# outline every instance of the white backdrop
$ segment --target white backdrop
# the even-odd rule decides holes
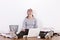
[[[56,30],[60,30],[60,7],[59,3],[60,5],[59,0],[0,0],[0,32],[9,32],[9,25],[12,25],[10,24],[15,25],[19,25],[19,32],[22,26],[23,21],[26,16],[26,13],[27,9],[32,8],[34,10],[34,14],[37,19],[38,23],[38,26],[41,27],[52,27]]]

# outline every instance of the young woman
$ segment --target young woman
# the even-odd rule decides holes
[[[32,9],[28,9],[27,12],[27,16],[24,21],[23,24],[23,26],[21,31],[18,35],[17,33],[18,38],[22,38],[24,35],[28,35],[28,32],[30,28],[37,28],[37,22],[35,18],[34,19],[33,10]]]

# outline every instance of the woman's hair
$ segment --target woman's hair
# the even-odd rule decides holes
[[[31,16],[34,17],[34,15]],[[28,18],[28,17],[29,16],[25,17]]]
[[[27,10],[27,12],[31,11],[32,13],[33,10],[31,8]],[[34,17],[34,15],[31,16]],[[25,17],[28,18],[28,17],[29,16]]]

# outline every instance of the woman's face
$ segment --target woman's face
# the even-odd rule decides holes
[[[30,15],[34,15],[32,13],[32,9],[28,9],[27,14]]]

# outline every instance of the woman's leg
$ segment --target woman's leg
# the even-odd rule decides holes
[[[24,35],[28,35],[29,29],[25,29],[25,31]]]
[[[28,33],[29,29],[25,29],[25,31],[21,31],[18,35],[17,33],[18,39],[20,38],[23,38],[24,35],[28,35]]]
[[[17,33],[18,39],[20,38],[23,38],[24,32],[25,31],[21,31],[18,35]]]

